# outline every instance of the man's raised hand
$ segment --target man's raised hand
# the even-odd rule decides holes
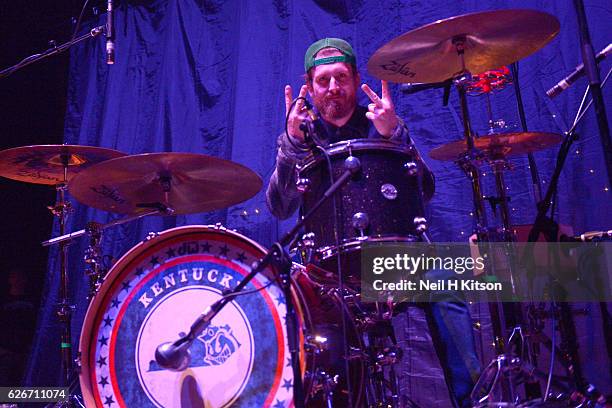
[[[385,137],[391,137],[394,131],[399,124],[399,120],[394,109],[394,105],[389,92],[387,81],[382,80],[382,97],[380,97],[366,84],[362,84],[361,88],[370,99],[372,103],[368,104],[368,111],[365,116],[372,121],[379,134]]]

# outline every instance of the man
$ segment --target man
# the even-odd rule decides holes
[[[397,117],[386,81],[382,81],[382,90],[380,98],[366,83],[360,86],[371,101],[367,108],[357,105],[357,93],[359,89],[360,77],[357,71],[355,54],[350,44],[343,40],[335,38],[326,38],[313,43],[305,53],[306,84],[301,87],[298,97],[305,98],[308,93],[323,123],[325,135],[319,135],[328,143],[365,137],[395,140],[399,142],[410,142],[407,129],[402,120]],[[426,310],[436,350],[444,370],[452,395],[460,407],[470,406],[469,395],[480,368],[475,352],[470,316],[464,301],[455,293],[446,293],[435,299],[442,301],[429,304]],[[302,98],[296,102],[294,109],[290,110],[293,99],[292,89],[288,84],[285,88],[286,111],[288,115],[287,132],[279,137],[276,167],[267,189],[266,196],[269,208],[276,217],[284,219],[292,215],[300,205],[300,194],[296,188],[296,165],[309,154],[300,125],[308,116]],[[439,271],[429,271],[434,275]]]

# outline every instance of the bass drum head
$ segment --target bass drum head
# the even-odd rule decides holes
[[[256,276],[246,289],[264,289],[254,293],[238,297],[227,305],[192,345],[190,366],[183,372],[175,372],[163,369],[155,362],[154,355],[157,345],[183,337],[195,319],[228,289],[232,289],[250,270],[250,265],[264,254],[264,249],[249,239],[221,227],[190,226],[172,229],[136,246],[120,259],[110,271],[87,312],[80,340],[82,367],[80,381],[84,399],[88,407],[262,407],[266,406],[285,407],[292,405],[293,374],[290,362],[284,321],[286,306],[282,290],[275,283],[265,287],[275,272],[270,269]],[[301,326],[302,310],[295,301]]]

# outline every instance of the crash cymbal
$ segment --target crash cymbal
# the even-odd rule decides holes
[[[561,142],[563,137],[559,134],[540,132],[522,132],[518,133],[511,133],[493,134],[473,139],[475,148],[479,150],[488,158],[499,158],[513,156],[530,153],[545,149]],[[453,161],[458,159],[458,157],[467,151],[467,145],[465,139],[445,144],[432,150],[429,155],[432,159],[444,161]]]
[[[461,60],[457,53],[456,40],[463,39],[465,67],[471,74],[479,74],[512,63],[528,56],[541,48],[554,38],[559,31],[560,25],[556,17],[540,11],[519,9],[481,12],[452,17],[434,22],[403,34],[379,48],[370,59],[367,66],[370,73],[380,79],[401,83],[420,83],[441,82],[453,77],[462,72]]]
[[[56,185],[64,182],[64,167],[66,167],[67,181],[86,168],[98,163],[125,155],[126,154],[112,149],[91,146],[69,145],[35,145],[12,148],[0,152],[0,176],[19,181],[37,184]]]
[[[106,211],[124,214],[135,214],[145,209],[156,208],[159,204],[172,208],[175,214],[186,214],[212,211],[228,207],[246,200],[255,195],[262,188],[262,179],[250,169],[234,162],[200,154],[184,153],[149,153],[113,159],[91,167],[70,181],[69,190],[72,196],[85,205]]]

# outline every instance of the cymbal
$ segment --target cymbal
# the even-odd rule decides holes
[[[474,138],[474,144],[475,148],[481,151],[487,158],[496,158],[514,156],[530,153],[545,149],[561,142],[563,138],[560,134],[540,132],[521,132],[517,133],[507,133],[495,134]],[[459,140],[442,145],[430,151],[429,155],[432,159],[444,161],[453,161],[458,159],[458,157],[467,151],[467,145],[465,140]]]
[[[113,159],[93,166],[72,179],[68,186],[72,196],[85,205],[102,210],[123,214],[136,214],[146,209],[157,208],[160,204],[172,208],[175,214],[186,214],[211,211],[228,207],[246,200],[255,195],[262,187],[262,179],[251,170],[240,164],[227,160],[200,154],[184,153],[148,153]]]
[[[64,182],[64,164],[66,164],[66,171],[67,181],[86,168],[98,163],[125,155],[126,154],[112,149],[91,146],[71,145],[34,145],[8,149],[0,152],[0,176],[19,181],[37,184],[56,185]]]
[[[401,83],[420,83],[442,82],[462,72],[461,60],[453,41],[463,37],[465,68],[472,74],[479,74],[527,57],[544,46],[558,34],[560,25],[556,17],[541,11],[517,9],[480,12],[462,15],[436,21],[398,36],[377,50],[367,63],[369,73],[380,79]]]

